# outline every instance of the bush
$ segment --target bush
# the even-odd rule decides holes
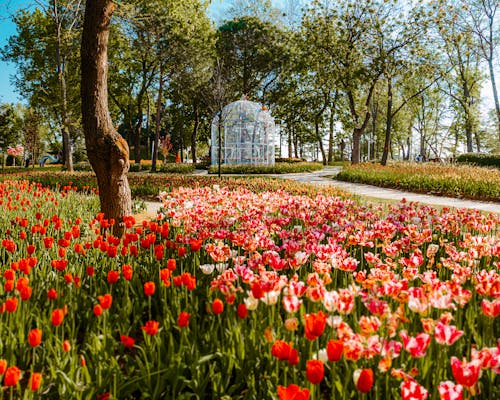
[[[131,162],[129,170],[131,172],[140,172],[141,170],[141,164],[132,164]]]
[[[311,172],[320,170],[324,167],[319,163],[299,162],[301,163],[276,163],[274,166],[270,165],[221,165],[221,173],[226,174],[277,174],[294,173]],[[216,165],[209,168],[209,173],[214,174],[218,173],[218,166]]]
[[[160,171],[164,173],[189,174],[195,172],[195,166],[194,164],[184,163],[166,163],[160,167]]]
[[[86,171],[84,172],[92,171],[92,168],[89,162],[78,162],[73,165],[74,172],[75,171]]]
[[[305,160],[300,158],[296,158],[292,157],[293,158],[275,158],[275,162],[278,163],[296,163],[305,162]]]
[[[456,161],[459,163],[466,163],[475,165],[480,166],[491,166],[495,167],[500,168],[500,154],[476,153],[466,153],[458,156]]]

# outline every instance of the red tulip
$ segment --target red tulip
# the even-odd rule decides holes
[[[58,295],[57,291],[53,288],[52,288],[47,291],[47,296],[49,300],[53,300],[57,299]]]
[[[63,341],[63,351],[68,352],[71,350],[71,345],[69,341],[68,340],[64,340],[66,341]]]
[[[5,372],[4,381],[3,385],[9,387],[12,386],[16,386],[20,378],[21,374],[21,370],[16,366],[13,366],[8,368]]]
[[[36,329],[32,329],[28,334],[28,341],[31,347],[36,347],[40,345],[42,340],[42,330],[38,329],[34,328]]]
[[[239,304],[237,308],[237,314],[240,319],[245,319],[248,315],[248,310],[245,304],[243,303],[241,304]]]
[[[276,357],[279,361],[288,360],[290,356],[290,352],[292,348],[288,343],[281,340],[277,340],[273,345],[271,351],[272,356]]]
[[[5,301],[6,309],[9,313],[11,313],[15,312],[17,308],[18,302],[17,298],[9,298]]]
[[[4,359],[0,359],[0,375],[3,375],[5,372],[7,368],[7,361]]]
[[[309,400],[310,391],[306,388],[301,389],[298,385],[294,384],[290,384],[288,387],[278,386],[278,394],[279,400]]]
[[[125,264],[122,267],[122,273],[125,280],[129,281],[132,279],[133,273],[133,269],[131,265]]]
[[[306,379],[313,384],[318,384],[323,380],[324,376],[324,367],[322,361],[318,360],[308,360],[306,364]]]
[[[64,319],[64,310],[62,309],[55,309],[54,311],[53,309],[51,321],[53,326],[57,326],[61,325]]]
[[[428,396],[428,391],[424,387],[419,384],[413,379],[409,379],[402,382],[401,387],[401,392],[402,400],[426,400]]]
[[[354,382],[358,390],[363,393],[368,393],[372,389],[374,382],[374,375],[372,369],[359,369],[354,372],[353,376]]]
[[[31,391],[35,391],[39,390],[42,381],[42,377],[41,373],[33,372],[30,377],[28,384],[28,386]]]
[[[212,310],[214,313],[215,314],[220,314],[223,312],[224,308],[224,304],[221,299],[215,298],[212,304]]]
[[[103,311],[103,309],[101,305],[100,304],[96,304],[95,306],[94,304],[93,311],[94,315],[98,317],[102,315]]]
[[[148,335],[153,336],[157,334],[159,327],[159,322],[152,320],[148,321],[147,321],[143,327],[141,329],[147,333]]]
[[[185,327],[186,327],[190,324],[189,323],[190,314],[184,311],[180,313],[178,319],[178,326],[182,328]]]
[[[305,335],[308,340],[314,340],[323,334],[326,324],[326,319],[327,315],[320,311],[316,314],[309,314],[305,315]]]
[[[135,344],[135,340],[131,337],[124,335],[120,335],[120,339],[123,345],[127,348],[133,348]]]
[[[451,363],[452,373],[457,383],[464,386],[468,388],[472,388],[478,381],[481,370],[481,360],[477,359],[473,360],[468,363],[465,358],[461,361],[455,357],[451,357]]]
[[[464,332],[457,329],[457,327],[455,326],[445,324],[440,321],[437,324],[435,328],[435,334],[434,332],[436,342],[440,344],[452,345],[454,343],[461,337],[463,336]]]
[[[172,271],[176,270],[176,260],[174,259],[168,259],[167,264],[167,266],[168,270]]]
[[[328,357],[329,360],[335,362],[339,361],[342,357],[344,345],[343,346],[343,341],[339,340],[330,340],[327,344],[326,348]]]
[[[110,308],[112,304],[113,299],[111,294],[106,294],[102,296],[98,296],[99,303],[101,307],[105,310]]]
[[[119,272],[119,271],[112,270],[108,272],[107,279],[108,283],[113,284],[117,282],[119,278],[120,273]]]

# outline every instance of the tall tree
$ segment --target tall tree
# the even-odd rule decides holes
[[[53,115],[54,119],[60,128],[63,143],[65,166],[67,170],[73,170],[72,151],[72,141],[76,140],[77,109],[79,104],[77,78],[78,70],[77,51],[80,38],[82,15],[81,0],[40,0],[35,3],[39,6],[32,11],[19,10],[13,18],[17,26],[18,34],[9,38],[9,43],[2,51],[3,59],[14,62],[19,66],[15,82],[16,86],[21,93],[30,99],[30,104],[46,115]]]
[[[118,133],[114,127],[108,110],[107,75],[107,51],[110,26],[110,21],[115,7],[112,0],[86,0],[81,50],[81,73],[82,119],[88,156],[93,169],[97,176],[101,209],[107,219],[114,219],[113,233],[119,236],[123,235],[125,228],[123,217],[131,214],[131,194],[127,176],[129,165],[129,149],[127,143]]]
[[[497,135],[499,143],[500,141],[500,103],[495,75],[495,61],[498,60],[498,48],[500,41],[500,18],[497,12],[500,8],[500,2],[497,0],[461,0],[462,8],[466,13],[466,18],[465,25],[469,30],[475,34],[478,40],[478,48],[482,57],[486,62],[488,66],[489,76],[494,100],[497,123]]]
[[[352,164],[360,163],[360,140],[368,126],[371,117],[370,110],[371,100],[377,85],[385,71],[386,60],[409,42],[410,37],[405,35],[398,36],[391,30],[400,13],[395,9],[396,1],[370,0],[360,1],[346,0],[334,5],[327,3],[316,1],[304,21],[305,28],[309,31],[310,47],[316,49],[317,57],[325,63],[329,63],[333,74],[338,81],[339,89],[346,99],[352,122]],[[388,40],[394,37],[398,40]]]
[[[227,22],[218,28],[217,52],[227,70],[228,82],[236,98],[246,95],[264,100],[271,85],[275,83],[280,69],[285,64],[287,55],[283,44],[285,40],[283,33],[277,26],[269,22],[263,21],[256,17],[250,16],[244,16]]]
[[[22,135],[22,123],[23,111],[21,107],[5,103],[0,105],[0,148],[2,148],[3,152],[10,146],[12,147],[18,144],[21,144],[19,140]]]
[[[448,0],[440,0],[435,12],[435,20],[444,61],[444,65],[448,65],[450,69],[446,75],[442,87],[445,92],[452,100],[458,113],[462,113],[461,118],[465,132],[467,152],[473,152],[473,140],[476,139],[476,146],[480,148],[478,132],[479,126],[478,120],[479,108],[479,100],[482,77],[479,66],[480,62],[477,50],[477,38],[469,31],[464,30],[460,23],[459,17],[461,10],[455,3]]]

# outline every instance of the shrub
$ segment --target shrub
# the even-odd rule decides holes
[[[275,158],[275,162],[278,163],[296,163],[305,162],[305,160],[304,159],[291,157],[292,158]]]
[[[495,167],[500,168],[500,154],[476,153],[466,153],[458,156],[456,161],[459,163],[464,163],[473,164],[479,166],[491,166]]]
[[[294,173],[311,172],[320,170],[324,167],[319,163],[299,162],[301,163],[276,163],[274,166],[270,165],[221,165],[221,173],[226,174],[277,174]],[[209,173],[214,174],[218,173],[218,166],[216,165],[209,168]]]
[[[195,166],[194,164],[184,163],[167,163],[163,165],[162,165],[160,170],[164,173],[168,173],[185,174],[193,173],[195,170]]]
[[[73,165],[74,171],[92,171],[92,168],[89,162],[78,162]]]

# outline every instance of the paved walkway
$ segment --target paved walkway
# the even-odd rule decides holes
[[[305,183],[317,185],[328,185],[337,187],[345,191],[353,194],[381,199],[394,200],[398,201],[404,198],[409,201],[415,201],[422,203],[433,205],[460,208],[466,208],[477,209],[488,212],[492,212],[500,214],[500,203],[486,202],[445,197],[421,194],[392,189],[382,188],[375,186],[363,184],[345,182],[334,180],[328,177],[336,174],[340,171],[341,167],[325,167],[323,170],[310,173],[305,173],[274,175],[271,176],[283,179],[289,179]],[[150,202],[146,202],[147,212],[154,215],[160,206],[160,203]],[[207,172],[197,171],[196,175],[202,175]]]

